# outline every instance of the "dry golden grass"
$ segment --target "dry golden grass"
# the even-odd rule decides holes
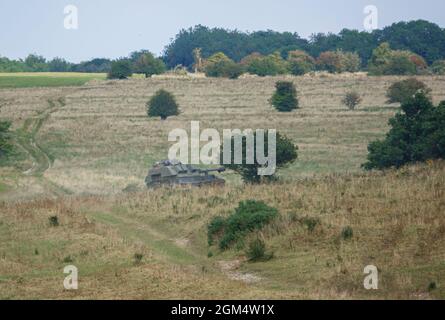
[[[52,299],[119,298],[149,299],[154,298],[344,298],[406,298],[410,299],[445,298],[445,219],[444,214],[445,164],[440,162],[414,166],[384,173],[363,173],[360,166],[365,160],[369,141],[383,137],[388,128],[387,121],[397,110],[397,105],[385,105],[385,89],[399,77],[368,77],[358,74],[352,75],[289,78],[297,84],[301,109],[290,114],[278,114],[267,104],[277,78],[250,78],[235,80],[169,77],[120,81],[96,81],[82,87],[41,89],[0,89],[2,107],[0,116],[13,120],[15,130],[23,128],[31,118],[37,118],[49,109],[49,100],[64,97],[65,103],[52,113],[37,133],[35,140],[54,162],[43,175],[26,176],[20,172],[33,164],[31,160],[21,161],[21,169],[0,168],[0,298],[48,298]],[[189,129],[191,120],[199,120],[202,128],[276,128],[287,135],[300,147],[299,161],[280,172],[281,182],[260,186],[244,186],[233,173],[224,174],[229,183],[222,188],[144,191],[143,181],[148,167],[155,161],[166,157],[169,146],[166,135],[174,128]],[[206,245],[206,225],[213,216],[230,214],[239,201],[247,199],[263,200],[280,211],[280,218],[259,234],[274,253],[272,261],[251,264],[244,262],[244,250],[233,250],[223,253]],[[145,102],[159,88],[170,90],[176,95],[182,110],[181,116],[162,121],[145,117]],[[63,290],[63,267],[68,264],[79,266],[80,290],[72,292]],[[363,268],[370,263],[380,269],[380,290],[370,292],[363,289]],[[445,99],[445,77],[423,77],[424,81],[432,88],[435,102]],[[352,87],[363,96],[363,102],[355,112],[340,104],[343,96]],[[318,218],[320,223],[311,233],[302,222],[305,217]],[[343,241],[340,234],[345,226],[351,226],[355,234],[350,241]],[[121,193],[129,184],[136,184],[140,191],[134,194]],[[61,222],[60,227],[50,227],[48,218],[56,214]],[[143,253],[143,261],[137,265],[134,260],[134,253]],[[439,287],[429,292],[428,287],[434,281]],[[248,279],[260,279],[251,284]]]
[[[76,197],[1,204],[0,286],[1,298],[132,298],[141,299],[164,298],[284,298],[403,299],[444,298],[445,244],[445,162],[436,162],[429,165],[413,166],[397,171],[360,175],[343,174],[261,186],[244,186],[202,189],[162,189],[129,195]],[[274,250],[274,259],[261,263],[235,263],[235,270],[230,270],[242,280],[236,281],[221,269],[221,261],[244,261],[244,251],[236,249],[223,253],[206,245],[206,225],[212,216],[229,214],[238,202],[247,199],[262,200],[279,209],[281,217],[257,235],[265,240],[269,250]],[[68,264],[77,265],[80,273],[80,290],[73,292],[62,290],[63,267]],[[380,291],[363,290],[363,268],[371,263],[380,269]],[[320,223],[311,233],[302,222],[305,217],[319,218]],[[344,226],[352,226],[354,237],[347,242],[339,236]],[[47,218],[57,214],[61,226],[51,227]],[[134,253],[142,253],[144,257],[140,264],[134,264]],[[438,284],[438,289],[429,292],[428,287],[431,282]],[[242,281],[252,277],[260,280],[252,284]],[[214,255],[207,259],[209,249]]]

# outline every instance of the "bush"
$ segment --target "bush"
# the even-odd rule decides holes
[[[315,59],[303,51],[296,50],[288,52],[288,57],[287,62],[288,60],[289,71],[294,75],[303,75],[312,71],[315,70]]]
[[[428,96],[423,92],[418,92],[415,96],[410,98],[402,104],[402,111],[389,121],[391,128],[384,141],[374,141],[368,147],[368,160],[363,166],[366,170],[377,169],[383,169],[393,167],[398,168],[408,163],[418,162],[435,159],[445,159],[445,101],[443,101],[435,108]]]
[[[279,81],[275,83],[276,90],[270,101],[271,105],[281,112],[289,112],[298,108],[299,103],[297,97],[297,92],[295,86],[292,82],[284,81]]]
[[[149,117],[161,117],[162,120],[164,120],[171,116],[179,115],[179,108],[177,102],[172,94],[165,90],[161,89],[162,90],[157,91],[147,104],[147,113]]]
[[[241,164],[235,164],[234,159],[234,151],[235,145],[234,140],[239,137],[232,137],[231,146],[231,164],[224,164],[224,166],[236,172],[241,175],[244,182],[249,183],[258,183],[274,179],[274,175],[268,176],[262,176],[258,175],[258,171],[262,166],[258,164],[256,153],[256,132],[252,133],[254,137],[253,141],[254,145],[253,149],[254,159],[254,164],[248,164],[246,160],[246,152],[243,152],[243,156]],[[276,168],[278,169],[296,160],[298,156],[297,154],[298,148],[297,146],[293,144],[291,140],[277,132],[276,135]],[[264,150],[265,154],[268,154],[268,131],[266,131],[264,139]],[[242,150],[247,150],[247,141],[246,136],[242,136]],[[220,157],[223,159],[223,148],[222,148]],[[225,161],[221,161],[222,164]]]
[[[11,122],[7,121],[0,121],[0,160],[2,160],[8,157],[12,152],[13,148],[12,141],[12,137],[10,132]]]
[[[239,77],[243,72],[242,66],[236,63],[221,52],[215,54],[208,59],[204,64],[204,69],[206,76],[211,77],[223,77],[231,79],[235,79]]]
[[[208,235],[209,243],[213,243],[213,240],[217,235],[219,239],[219,247],[222,251],[228,249],[233,243],[243,239],[249,232],[262,229],[267,224],[278,215],[278,210],[265,204],[263,201],[248,200],[246,201],[240,202],[234,213],[225,219],[219,218],[219,222],[215,222],[215,218],[208,226]]]
[[[361,63],[361,59],[357,53],[348,52],[344,52],[340,50],[334,51],[329,51],[321,53],[316,62],[318,70],[324,70],[333,73],[352,72],[356,72],[360,70]]]
[[[120,60],[113,61],[111,64],[111,69],[109,73],[108,74],[108,79],[126,79],[132,75],[132,69],[131,62],[128,60],[124,59],[120,59]]]
[[[52,216],[48,218],[50,226],[55,227],[59,226],[59,221],[57,216]]]
[[[426,85],[425,83],[414,78],[410,78],[402,81],[397,82],[391,85],[387,92],[388,103],[403,103],[414,96],[418,91],[423,91],[428,95],[431,91]]]
[[[436,61],[432,64],[431,69],[434,74],[441,75],[445,75],[445,60],[440,60]]]
[[[313,232],[315,230],[316,226],[320,224],[321,223],[320,219],[316,218],[313,218],[307,217],[302,219],[302,224],[306,226],[309,232]]]
[[[322,52],[317,59],[316,63],[317,65],[317,69],[327,71],[331,73],[341,72],[342,68],[340,57],[335,53],[337,52],[328,51],[326,52]]]
[[[154,57],[153,53],[147,52],[139,56],[139,57],[134,63],[133,70],[135,73],[139,73],[144,74],[147,78],[157,74],[161,74],[166,71],[166,67],[162,60]]]
[[[354,110],[358,104],[359,105],[361,103],[362,99],[358,93],[359,92],[354,91],[350,91],[349,93],[348,91],[342,101],[343,104],[347,106],[350,110]]]
[[[246,251],[246,255],[249,261],[252,262],[262,261],[266,261],[270,260],[273,256],[273,254],[270,254],[266,253],[266,245],[264,241],[258,238],[249,243],[248,250]]]
[[[208,225],[207,229],[208,237],[208,243],[209,245],[213,245],[213,237],[223,231],[225,227],[226,221],[223,217],[219,216],[215,217],[214,217]]]
[[[414,75],[419,73],[423,73],[426,69],[427,65],[423,58],[409,51],[395,50],[391,49],[388,43],[382,43],[380,46],[373,50],[373,54],[368,64],[369,74],[372,75]]]
[[[134,257],[134,263],[136,264],[140,264],[142,262],[143,258],[143,254],[139,253],[135,253],[133,259]]]
[[[345,240],[350,240],[353,236],[353,231],[352,227],[348,226],[344,228],[343,229],[341,233],[342,239]]]
[[[255,74],[261,76],[273,76],[287,73],[288,69],[287,63],[281,56],[278,52],[265,56],[259,56],[255,58],[252,58],[247,67],[247,71],[252,74]]]

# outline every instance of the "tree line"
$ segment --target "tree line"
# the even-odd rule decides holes
[[[224,76],[235,79],[239,73],[246,72],[261,75],[273,75],[287,73],[298,75],[317,70],[324,70],[330,72],[338,72],[366,70],[373,74],[417,74],[427,72],[441,74],[445,73],[445,30],[433,23],[421,20],[406,22],[399,22],[379,30],[368,32],[345,29],[338,34],[315,33],[308,39],[303,39],[296,33],[267,30],[250,33],[219,28],[210,28],[200,25],[180,31],[165,48],[160,58],[145,50],[134,52],[127,57],[114,60],[98,58],[76,64],[68,62],[62,58],[47,59],[33,53],[24,59],[13,60],[0,56],[0,72],[94,72],[111,73],[113,64],[125,74],[131,73],[143,73],[148,76],[181,67],[190,71],[204,71],[210,76]],[[117,76],[111,78],[122,78],[121,71]]]

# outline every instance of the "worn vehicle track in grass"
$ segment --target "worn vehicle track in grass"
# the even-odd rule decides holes
[[[252,274],[239,272],[237,270],[241,263],[237,260],[238,263],[228,268],[223,267],[232,262],[228,261],[211,261],[205,256],[194,250],[192,246],[186,245],[182,243],[152,226],[147,222],[120,214],[112,212],[97,212],[91,214],[92,218],[99,222],[113,226],[127,239],[133,241],[146,245],[151,249],[157,258],[164,262],[172,264],[197,268],[213,274],[222,275],[231,280],[244,282],[245,284],[252,285],[260,281],[262,279]]]
[[[15,141],[18,146],[27,153],[32,160],[32,166],[23,172],[24,175],[37,177],[41,179],[41,183],[53,193],[58,196],[69,194],[70,192],[56,185],[43,177],[44,172],[51,168],[52,162],[46,151],[40,147],[36,139],[38,132],[52,114],[66,105],[65,98],[66,94],[54,97],[47,98],[48,108],[40,112],[35,116],[25,120],[23,126],[16,131],[15,137]]]
[[[50,115],[65,105],[65,101],[63,97],[60,97],[56,99],[48,98],[48,103],[49,107],[34,117],[26,119],[23,126],[17,132],[17,137],[16,135],[17,142],[29,155],[33,161],[32,167],[22,173],[26,175],[40,175],[42,174],[51,167],[51,161],[47,153],[40,147],[36,141],[36,136],[43,125]]]

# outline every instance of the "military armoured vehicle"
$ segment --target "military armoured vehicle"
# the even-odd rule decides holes
[[[174,160],[165,160],[156,163],[149,171],[147,177],[145,178],[145,182],[148,188],[154,188],[162,186],[185,185],[199,186],[210,185],[225,185],[225,180],[209,173],[216,172],[220,173],[225,171],[225,168],[221,168],[204,170],[189,165],[185,165],[178,161]]]

